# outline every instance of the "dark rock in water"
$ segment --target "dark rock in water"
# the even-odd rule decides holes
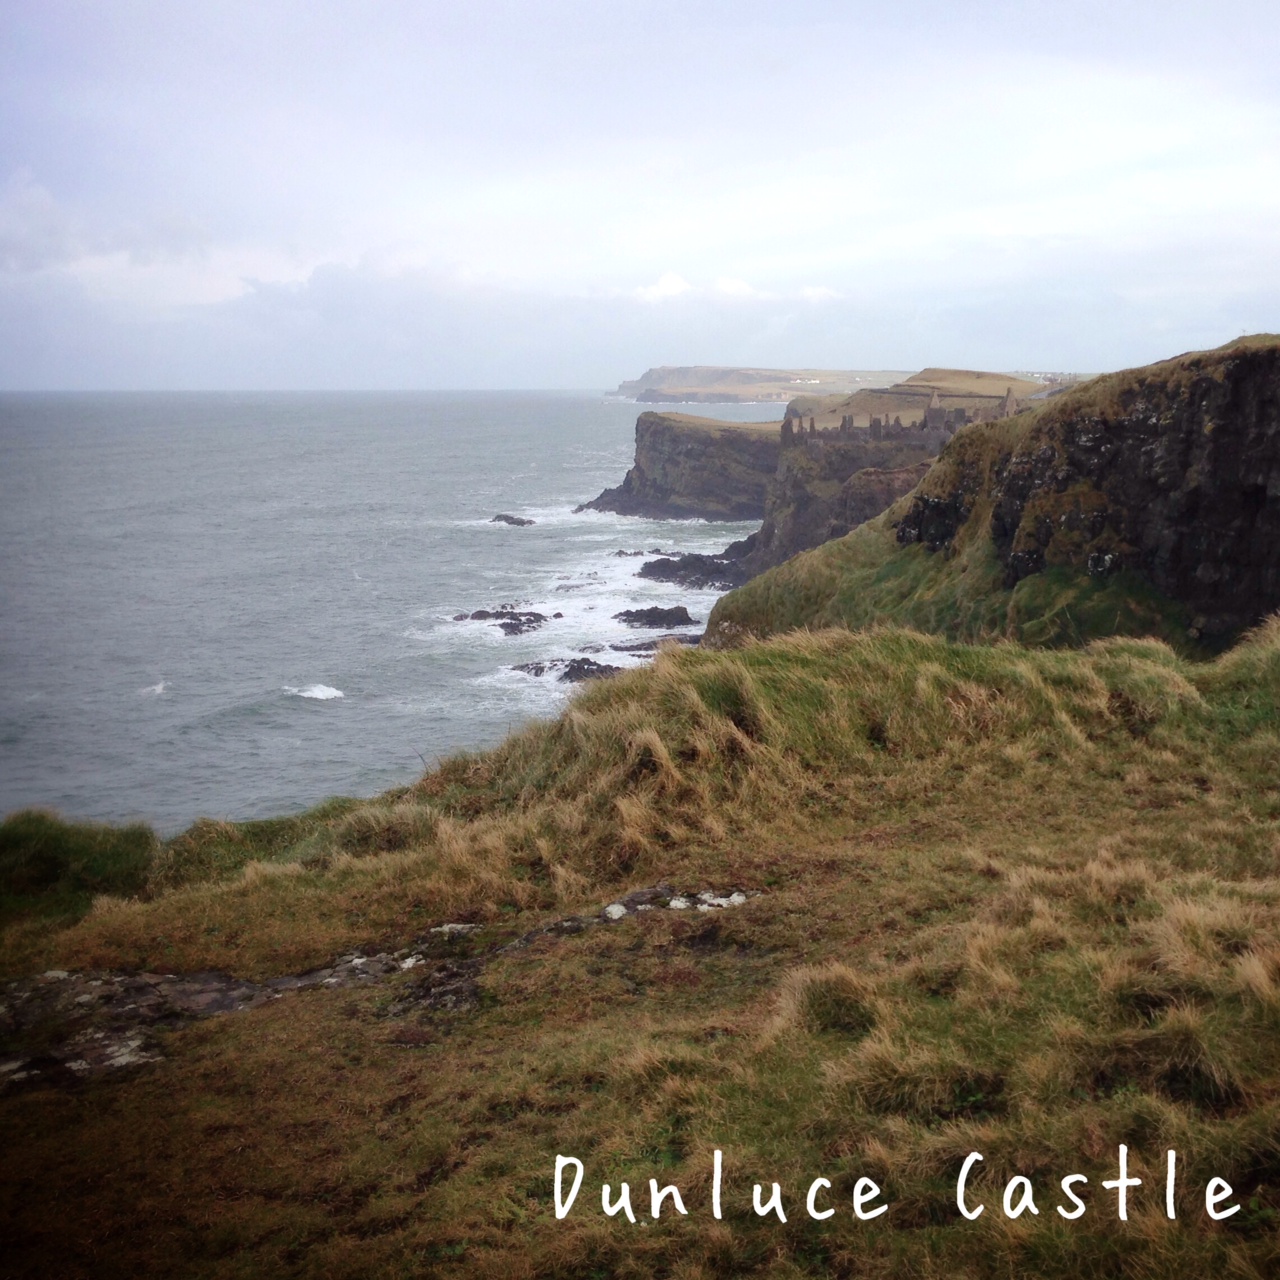
[[[560,682],[580,682],[588,679],[607,677],[618,673],[622,668],[612,665],[599,663],[589,658],[575,658],[571,659],[555,659],[516,665],[512,669],[534,676],[541,676],[554,673]]]
[[[506,635],[519,635],[537,629],[548,620],[546,616],[539,613],[530,611],[525,612],[515,611],[507,606],[495,611],[477,610],[469,615],[469,620],[480,621],[495,621]]]
[[[461,614],[454,615],[452,620],[459,622],[469,620],[470,615],[466,613],[459,613]]]
[[[743,584],[748,576],[743,566],[726,555],[713,556],[690,553],[647,561],[638,570],[637,576],[652,580],[671,582],[690,588],[706,588],[727,590]]]
[[[562,612],[555,612],[552,616],[553,619],[562,619],[564,615]]]
[[[498,623],[505,635],[511,636],[520,635],[535,630],[545,623],[547,617],[538,613],[512,614]]]
[[[490,523],[504,523],[512,526],[523,527],[531,526],[536,522],[531,519],[525,518],[505,513],[500,513],[491,518]]]
[[[610,649],[616,652],[636,654],[641,653],[653,653],[665,642],[676,642],[683,645],[698,646],[702,638],[698,635],[675,633],[647,640],[609,645]]]
[[[612,616],[630,627],[657,628],[666,628],[698,625],[698,621],[691,617],[684,605],[670,608],[652,607],[634,610],[625,610]]]
[[[638,557],[646,554],[643,550],[638,550],[632,551],[619,549],[611,553],[615,557]]]
[[[608,677],[616,674],[623,669],[610,664],[602,664],[588,658],[575,658],[568,661],[564,668],[558,675],[558,679],[563,682],[580,682],[587,679]]]

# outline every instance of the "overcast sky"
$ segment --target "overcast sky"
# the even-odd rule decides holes
[[[606,387],[661,362],[905,369],[937,364],[1006,369],[1106,370],[1280,326],[1280,5],[1274,0],[1079,0],[663,3],[652,0],[247,1],[5,0],[0,5],[0,388]]]

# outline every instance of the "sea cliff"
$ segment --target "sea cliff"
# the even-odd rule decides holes
[[[762,529],[716,556],[688,556],[649,562],[640,570],[643,576],[705,586],[736,586],[808,549],[844,535],[914,488],[961,421],[1006,415],[1043,385],[1014,375],[930,368],[888,388],[832,395],[807,384],[821,379],[792,377],[778,386],[807,386],[787,402],[784,422],[739,424],[675,413],[645,412],[637,419],[635,461],[621,484],[580,507],[657,518],[762,519]],[[661,390],[690,383],[721,386],[771,371],[692,368],[652,370],[623,390]],[[1053,377],[1044,386],[1061,385]]]
[[[777,472],[769,484],[761,530],[725,553],[740,564],[743,582],[807,549],[849,532],[851,528],[879,514],[894,501],[915,487],[926,473],[936,450],[923,436],[918,441],[880,442],[863,439],[812,438],[782,451]]]
[[[766,487],[776,471],[781,447],[778,423],[740,424],[676,413],[644,412],[637,418],[635,460],[621,484],[578,508],[655,518],[697,518],[730,521],[764,518]]]
[[[651,561],[641,567],[641,576],[699,586],[735,586],[809,548],[841,535],[875,515],[917,485],[947,435],[910,429],[890,433],[891,438],[874,440],[866,429],[794,431],[776,423],[739,424],[675,414],[644,412],[637,421],[635,461],[621,484],[580,507],[655,518],[762,519],[762,529],[716,556],[694,555]]]
[[[1265,335],[1094,380],[1009,420],[962,428],[912,494],[848,536],[774,570],[719,602],[708,624],[708,642],[729,645],[744,635],[764,636],[798,626],[867,625],[884,618],[961,638],[1004,636],[1042,643],[1076,643],[1114,632],[1156,635],[1188,650],[1221,648],[1280,605],[1280,338]]]

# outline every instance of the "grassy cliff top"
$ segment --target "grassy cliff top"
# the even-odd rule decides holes
[[[943,395],[966,396],[1003,396],[1010,387],[1017,398],[1029,397],[1044,389],[1042,383],[1013,374],[940,368],[927,368],[895,385],[905,390],[920,390],[928,393],[936,390]]]
[[[14,1274],[76,1274],[109,1234],[112,1274],[692,1276],[1160,1276],[1270,1273],[1280,1201],[1280,789],[1280,630],[1274,622],[1213,663],[1189,663],[1156,641],[1109,641],[1076,651],[961,645],[903,630],[801,634],[726,653],[664,652],[653,667],[583,688],[560,719],[524,730],[493,751],[449,760],[412,788],[270,824],[201,824],[157,852],[141,898],[101,897],[77,923],[30,916],[4,933],[7,965],[288,973],[363,943],[392,946],[446,920],[480,924],[441,961],[472,978],[474,997],[459,1006],[395,1011],[419,980],[416,969],[371,989],[308,991],[163,1036],[164,1061],[111,1082],[7,1094],[0,1103],[11,1159],[0,1176]],[[665,910],[495,950],[539,924],[664,879],[680,888],[736,885],[759,895],[715,916]],[[566,1220],[553,1218],[550,1175],[558,1152],[585,1161],[583,1194]],[[1016,1173],[1030,1178],[1041,1214],[1012,1223],[1000,1212],[1002,1187]],[[987,1212],[971,1223],[955,1212],[955,1175],[968,1152],[984,1154],[970,1187]],[[629,1182],[642,1228],[599,1212],[601,1182]],[[1141,1185],[1122,1224],[1109,1191],[1120,1143]],[[1242,1211],[1225,1229],[1204,1215],[1204,1186],[1224,1177]],[[1085,1218],[1065,1224],[1054,1211],[1067,1173],[1087,1175]],[[679,1186],[690,1216],[648,1217],[648,1179]],[[873,1178],[889,1213],[858,1223],[849,1204],[857,1178]],[[780,1184],[787,1223],[751,1212],[751,1183]],[[837,1215],[822,1223],[806,1216],[804,1192],[821,1175]],[[724,1221],[709,1215],[712,1151],[724,1151]],[[1164,1217],[1164,1158],[1178,1151],[1177,1221]]]
[[[640,416],[644,418],[659,419],[681,428],[705,431],[716,431],[727,430],[761,434],[778,434],[781,426],[781,419],[757,422],[740,422],[710,417],[660,410],[650,410]]]

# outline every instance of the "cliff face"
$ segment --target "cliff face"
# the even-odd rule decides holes
[[[769,484],[762,530],[745,541],[739,554],[744,580],[824,542],[877,515],[921,480],[935,451],[925,443],[884,443],[862,438],[848,440],[817,437],[782,450],[776,474]]]
[[[766,487],[776,471],[781,447],[778,424],[737,424],[676,414],[645,412],[637,419],[635,460],[620,486],[607,490],[581,508],[656,518],[701,518],[709,520],[761,519],[764,515]]]
[[[732,424],[682,415],[647,412],[637,420],[635,461],[621,484],[580,507],[655,518],[762,519],[762,529],[716,556],[684,556],[645,563],[640,575],[702,586],[735,586],[807,549],[819,545],[876,515],[917,485],[943,437],[911,432],[908,439],[872,440],[865,431],[849,436],[832,431],[794,438],[783,448],[780,428],[773,424]]]
[[[1077,642],[1112,632],[1155,634],[1190,647],[1220,648],[1280,605],[1280,338],[1265,336],[1094,380],[1012,420],[961,429],[915,491],[876,521],[759,579],[720,601],[708,625],[708,638],[722,643],[796,626],[900,622],[965,638],[1001,634],[1048,643]]]
[[[893,468],[868,467],[853,474],[842,485],[833,503],[825,540],[842,537],[858,526],[878,516],[896,501],[916,487],[932,467],[933,459],[929,458],[912,464]]]
[[[1130,568],[1192,613],[1192,630],[1212,641],[1229,639],[1280,605],[1280,344],[1257,343],[1195,355],[1098,380],[1081,394],[1064,398],[1039,415],[1016,446],[979,459],[967,449],[950,481],[925,483],[898,525],[899,543],[922,542],[933,551],[949,546],[980,503],[989,510],[987,525],[1008,588],[1055,565],[1101,577]]]

